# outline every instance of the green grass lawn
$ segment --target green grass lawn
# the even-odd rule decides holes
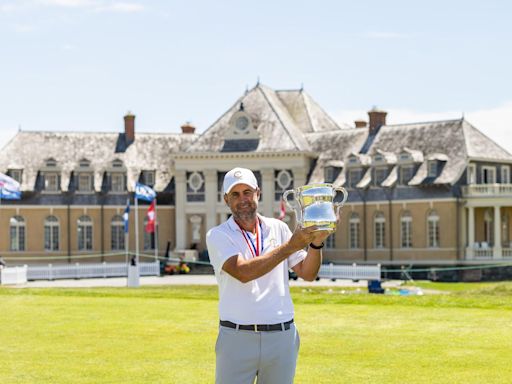
[[[169,287],[74,289],[22,289],[0,288],[0,383],[212,383],[214,379],[214,345],[217,332],[217,287]],[[301,337],[301,347],[295,383],[512,383],[512,284],[450,284],[418,283],[422,288],[446,292],[438,295],[410,296],[370,295],[349,290],[321,288],[292,288],[296,309],[296,321]]]

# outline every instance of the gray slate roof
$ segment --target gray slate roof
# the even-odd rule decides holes
[[[41,132],[21,131],[8,143],[0,153],[0,172],[5,172],[9,169],[23,169],[21,188],[24,191],[33,190],[38,171],[45,166],[45,161],[50,158],[54,158],[62,172],[61,177],[61,189],[66,192],[69,183],[71,172],[78,167],[79,160],[84,159],[89,160],[94,171],[94,190],[100,191],[104,170],[109,167],[114,159],[121,159],[128,170],[127,178],[128,190],[132,191],[141,170],[155,170],[156,183],[155,190],[162,191],[172,178],[170,153],[184,151],[197,136],[192,134],[137,133],[134,143],[129,146],[124,153],[116,153],[115,149],[119,134],[115,133],[79,132]]]

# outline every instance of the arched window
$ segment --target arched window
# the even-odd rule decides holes
[[[486,243],[490,246],[493,246],[494,242],[494,220],[492,211],[489,209],[485,211],[484,218],[484,239]]]
[[[77,221],[78,248],[79,251],[88,251],[93,249],[92,232],[93,225],[92,224],[92,219],[88,216],[83,215]]]
[[[122,216],[117,215],[112,218],[111,225],[111,250],[125,250],[125,243],[124,222]]]
[[[44,224],[44,242],[46,251],[57,251],[59,248],[59,228],[60,230],[59,220],[54,215],[46,217]]]
[[[411,248],[412,246],[412,216],[410,212],[408,211],[404,211],[401,216],[400,221],[401,219],[401,247],[404,248]]]
[[[384,214],[382,212],[378,212],[375,214],[374,221],[374,242],[375,248],[384,248],[385,246],[385,226],[386,222]]]
[[[360,220],[359,216],[356,212],[352,212],[349,221],[349,248],[353,249],[357,249],[360,248],[359,240],[360,236]]]
[[[439,217],[436,211],[430,211],[427,217],[428,242],[428,247],[434,248],[439,246],[440,242],[439,237]]]
[[[20,216],[14,216],[10,218],[10,251],[25,251],[25,220]]]

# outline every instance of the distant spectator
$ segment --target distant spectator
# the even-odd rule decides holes
[[[6,264],[2,257],[0,255],[0,267],[2,267],[6,266]]]

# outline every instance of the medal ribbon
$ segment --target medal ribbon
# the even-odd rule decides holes
[[[256,243],[255,245],[248,233],[237,224],[239,227],[251,253],[253,257],[259,256],[263,251],[263,234],[261,221],[257,219],[256,232],[255,236],[256,238]]]

